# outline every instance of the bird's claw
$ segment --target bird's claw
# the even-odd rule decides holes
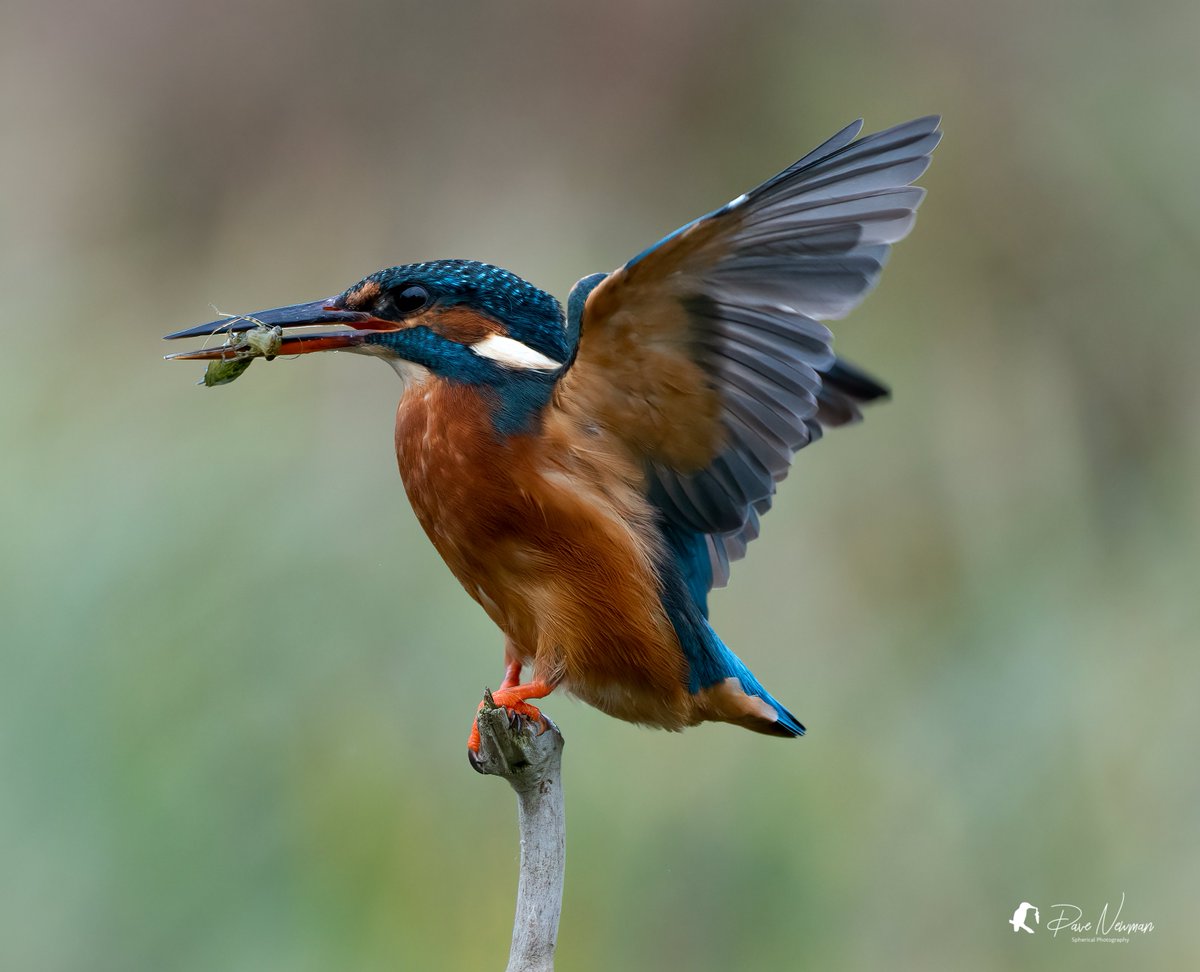
[[[477,716],[472,726],[467,749],[468,760],[472,768],[478,773],[485,776],[489,772],[487,768],[488,763],[482,750],[482,739]],[[510,708],[494,705],[486,705],[486,711],[502,710],[509,733],[514,735],[525,730],[528,724],[526,717]],[[540,725],[537,735],[541,734],[545,727]],[[480,712],[485,712],[485,705],[480,705]],[[497,730],[493,722],[492,732]],[[487,699],[490,701],[490,692]],[[493,747],[495,742],[493,737]]]
[[[479,711],[475,727],[478,731],[479,745],[477,749],[469,748],[467,753],[470,766],[480,775],[496,775],[504,777],[518,790],[537,782],[549,758],[562,747],[562,738],[555,725],[548,717],[542,716],[535,727],[529,718],[504,706],[498,705]]]
[[[518,698],[513,697],[516,693],[507,688],[500,688],[494,692],[485,688],[484,697],[478,708],[478,712],[503,707],[507,712],[510,730],[514,731],[523,730],[527,723],[536,723],[539,737],[548,728],[549,723],[537,707]],[[480,748],[480,735],[477,715],[467,741],[468,757],[474,769],[479,770],[478,756]]]

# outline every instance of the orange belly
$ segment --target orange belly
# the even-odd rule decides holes
[[[551,409],[537,432],[499,438],[492,428],[485,392],[431,377],[407,390],[397,412],[396,444],[400,470],[413,510],[437,549],[463,585],[507,636],[512,655],[533,668],[534,675],[621,719],[675,729],[700,721],[695,698],[688,693],[686,661],[661,601],[655,562],[659,554],[652,514],[642,494],[639,468],[604,436]]]

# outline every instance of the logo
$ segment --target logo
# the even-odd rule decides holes
[[[1012,918],[1008,921],[1015,933],[1022,930],[1030,934],[1034,934],[1034,929],[1025,924],[1026,918],[1029,912],[1032,911],[1035,924],[1040,922],[1040,916],[1037,907],[1028,902],[1022,902],[1014,912]]]
[[[1149,920],[1130,920],[1123,915],[1126,899],[1123,891],[1119,903],[1114,910],[1109,902],[1105,902],[1098,912],[1089,912],[1095,917],[1086,917],[1084,909],[1072,903],[1056,903],[1049,908],[1048,919],[1042,929],[1054,939],[1069,937],[1073,943],[1127,944],[1137,937],[1143,937],[1154,931],[1154,922]],[[1036,932],[1028,923],[1030,913],[1035,925],[1040,924],[1039,908],[1030,902],[1022,901],[1008,921],[1015,933],[1023,931],[1031,935]]]

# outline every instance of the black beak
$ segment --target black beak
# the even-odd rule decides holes
[[[242,333],[262,326],[286,329],[335,324],[347,326],[351,330],[294,335],[283,338],[277,354],[284,355],[354,347],[363,343],[366,335],[362,332],[395,329],[395,323],[379,319],[367,313],[345,310],[337,306],[337,297],[270,309],[238,317],[231,316],[171,333],[165,336],[165,340]],[[168,359],[197,360],[236,357],[232,350],[218,346],[201,350],[169,355]]]

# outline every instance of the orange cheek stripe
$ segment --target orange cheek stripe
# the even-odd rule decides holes
[[[462,344],[473,344],[491,335],[501,335],[505,333],[504,328],[496,321],[476,311],[463,307],[450,307],[433,311],[412,322],[423,324],[439,335]]]

